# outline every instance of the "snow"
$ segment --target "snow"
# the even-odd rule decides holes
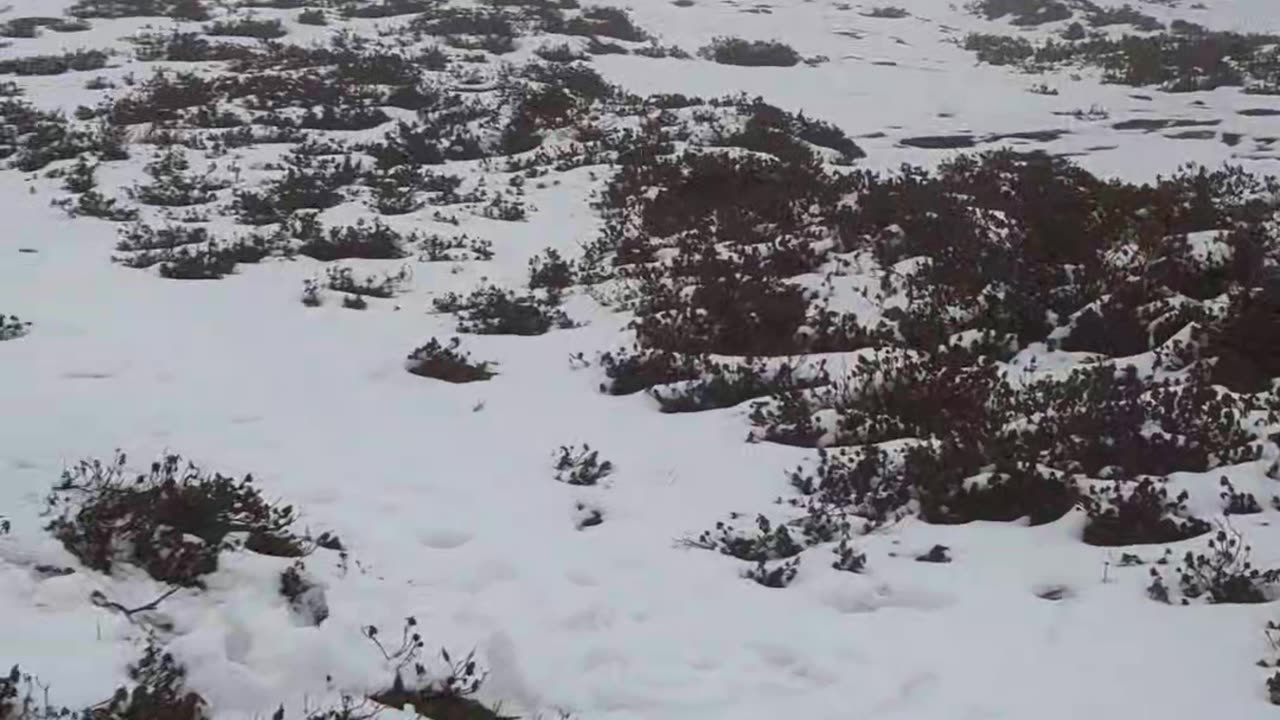
[[[678,544],[733,512],[777,514],[788,470],[815,457],[814,451],[746,441],[748,408],[664,416],[644,394],[622,398],[599,394],[600,371],[568,363],[627,342],[626,317],[580,294],[567,311],[586,326],[530,338],[465,336],[464,347],[500,372],[491,382],[454,386],[404,373],[404,356],[431,336],[451,337],[454,318],[428,312],[431,297],[490,281],[518,287],[532,257],[549,246],[573,254],[599,227],[589,199],[600,182],[582,168],[531,191],[529,223],[466,218],[462,231],[494,241],[494,263],[414,263],[409,292],[362,313],[298,303],[303,281],[324,271],[307,258],[245,266],[223,281],[175,283],[113,263],[114,226],[48,207],[57,182],[0,172],[0,311],[34,322],[30,335],[0,344],[0,511],[14,526],[0,541],[0,666],[16,662],[49,683],[56,703],[79,707],[102,700],[120,684],[145,635],[142,627],[87,601],[93,590],[132,608],[156,598],[165,588],[141,574],[40,576],[36,565],[80,567],[41,527],[44,495],[70,463],[124,449],[137,469],[169,450],[226,474],[252,473],[266,494],[298,507],[305,527],[339,533],[350,552],[349,564],[321,553],[306,564],[324,586],[331,617],[318,627],[298,624],[276,589],[285,560],[227,552],[205,591],[180,591],[154,611],[173,631],[169,646],[219,720],[268,716],[282,702],[295,718],[305,705],[385,687],[392,672],[361,630],[370,623],[394,635],[408,615],[418,620],[428,647],[476,652],[491,673],[479,697],[516,713],[568,711],[581,720],[749,720],[779,717],[932,719],[1130,717],[1251,719],[1273,716],[1256,661],[1270,653],[1262,631],[1274,606],[1163,606],[1146,598],[1147,568],[1118,568],[1114,551],[1082,544],[1078,512],[1044,527],[982,522],[948,528],[908,519],[857,541],[870,560],[866,575],[836,572],[825,548],[809,551],[795,584],[778,592],[742,580],[743,563]],[[739,90],[837,124],[859,139],[872,169],[938,161],[953,154],[901,147],[898,140],[918,135],[1068,129],[1053,151],[1115,146],[1077,158],[1091,171],[1143,181],[1190,161],[1276,171],[1276,153],[1250,159],[1222,143],[1183,141],[1110,128],[1128,116],[1225,118],[1222,130],[1277,134],[1277,118],[1234,115],[1276,101],[1228,90],[1134,100],[1132,89],[976,65],[946,28],[998,28],[937,0],[899,0],[912,19],[873,20],[825,1],[775,0],[771,14],[749,14],[728,3],[631,2],[638,24],[691,51],[717,35],[786,39],[805,55],[826,54],[832,61],[812,68],[733,68],[705,62],[598,56],[599,72],[638,93],[669,92],[716,96]],[[1192,17],[1213,27],[1280,30],[1273,0],[1214,0],[1202,8],[1142,6],[1148,12]],[[558,446],[586,442],[619,468],[599,487],[576,488],[552,480],[552,453]],[[93,100],[83,81],[143,69],[129,60],[121,69],[22,80],[33,103],[70,109]],[[2,54],[104,46],[147,22],[97,20],[93,31],[16,42]],[[1232,520],[1252,541],[1257,566],[1280,563],[1280,525],[1271,509]],[[1270,499],[1269,458],[1233,471],[1236,488]],[[1026,350],[1014,363],[1055,373],[1078,359],[1041,349]],[[1083,122],[1052,114],[1097,104],[1112,112],[1109,122]],[[581,531],[574,526],[578,503],[604,511],[606,523]],[[12,14],[54,14],[64,3],[12,0]],[[1216,477],[1194,501],[1209,517],[1218,514]],[[953,549],[950,565],[914,561],[936,543]],[[1025,92],[1041,80],[1062,90],[1055,98]],[[401,263],[363,261],[360,271],[394,271]],[[324,217],[351,220],[361,208],[342,207]],[[1196,247],[1212,258],[1216,238],[1205,236]],[[1207,537],[1171,546],[1178,556]],[[849,305],[870,305],[844,287]],[[140,177],[142,152],[126,170]],[[1060,601],[1036,597],[1060,586]],[[288,24],[317,37],[330,31]]]

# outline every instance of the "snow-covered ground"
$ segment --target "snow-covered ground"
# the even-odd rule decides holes
[[[148,624],[90,603],[94,591],[133,608],[164,594],[165,586],[127,567],[109,576],[85,569],[44,530],[44,499],[66,466],[122,449],[137,470],[169,451],[231,476],[252,473],[263,493],[297,507],[304,527],[338,533],[350,557],[320,552],[305,561],[325,587],[330,617],[319,627],[298,623],[277,590],[286,559],[227,552],[204,590],[181,590],[158,606],[166,644],[217,719],[267,717],[283,702],[292,718],[343,693],[366,694],[387,685],[388,665],[361,629],[369,624],[398,639],[403,618],[415,617],[429,652],[471,650],[491,672],[477,697],[512,714],[604,720],[909,718],[913,720],[1272,717],[1259,660],[1273,655],[1263,630],[1277,615],[1273,605],[1162,605],[1147,598],[1148,568],[1119,566],[1120,551],[1082,544],[1079,510],[1052,524],[981,523],[942,527],[909,518],[858,540],[869,566],[862,575],[832,570],[823,553],[781,591],[746,582],[739,562],[680,544],[736,510],[750,518],[790,492],[786,472],[817,457],[814,450],[746,441],[747,407],[668,416],[645,393],[619,398],[600,393],[601,369],[569,362],[579,352],[588,360],[628,339],[627,316],[575,292],[565,308],[583,326],[532,337],[466,335],[466,349],[498,370],[489,382],[455,385],[407,374],[403,358],[429,338],[454,336],[454,317],[431,312],[431,299],[487,281],[518,288],[531,258],[549,246],[573,254],[600,231],[591,201],[605,173],[581,167],[528,186],[529,218],[515,223],[464,216],[459,230],[493,242],[492,262],[358,261],[361,272],[413,266],[405,291],[362,312],[298,302],[304,279],[323,275],[322,264],[304,257],[244,265],[221,281],[170,281],[114,262],[117,225],[52,208],[61,182],[14,170],[0,172],[0,311],[33,323],[27,336],[0,343],[0,513],[12,526],[0,539],[0,660],[40,677],[58,704],[81,708],[110,696],[138,655]],[[933,165],[956,152],[906,147],[899,141],[920,136],[1066,130],[1043,147],[1102,175],[1143,181],[1187,163],[1233,162],[1259,173],[1280,171],[1280,145],[1256,142],[1280,134],[1280,115],[1238,114],[1244,108],[1280,108],[1280,99],[1228,89],[1173,95],[1098,82],[1088,70],[1033,75],[977,63],[958,43],[968,31],[1020,32],[939,0],[899,0],[908,18],[873,18],[829,0],[776,0],[762,13],[742,3],[631,0],[636,24],[691,52],[719,35],[786,40],[803,55],[830,58],[815,67],[747,68],[690,60],[600,54],[591,63],[605,78],[639,94],[674,92],[712,97],[741,91],[840,126],[868,153],[860,166],[890,170],[905,162]],[[1275,457],[1273,444],[1261,461],[1183,480],[1201,517],[1219,517],[1217,476],[1228,472],[1268,510],[1231,519],[1252,544],[1257,567],[1280,564],[1280,538],[1265,469]],[[1141,6],[1159,18],[1184,17],[1214,28],[1280,32],[1275,0],[1218,0]],[[68,110],[97,100],[83,85],[92,75],[148,77],[151,69],[126,55],[102,71],[17,79],[35,106]],[[145,24],[167,27],[167,19],[94,20],[90,31],[10,40],[0,58],[110,46]],[[582,442],[618,468],[598,487],[576,487],[554,481],[553,452]],[[1115,129],[1134,118],[1220,120],[1211,139],[1175,139],[1172,132]],[[336,31],[296,24],[296,11],[262,9],[261,17],[283,17],[298,44]],[[11,0],[7,16],[58,15],[70,2]],[[140,177],[148,150],[102,174],[118,186]],[[952,549],[949,565],[915,561],[937,543]],[[604,524],[578,529],[579,504],[602,510]],[[368,212],[353,203],[326,212],[331,223]],[[1096,105],[1108,118],[1082,121],[1065,114]],[[1155,561],[1164,546],[1125,549]],[[1170,545],[1176,557],[1208,536]],[[384,20],[350,23],[370,34]],[[78,568],[52,577],[41,565]],[[1042,82],[1058,95],[1027,92]]]

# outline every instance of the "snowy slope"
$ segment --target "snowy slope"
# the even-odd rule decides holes
[[[1162,605],[1147,598],[1148,569],[1118,566],[1120,551],[1080,543],[1081,512],[1032,529],[1015,522],[943,526],[907,519],[860,539],[868,572],[842,574],[818,556],[785,591],[761,587],[740,578],[741,564],[679,543],[735,511],[753,517],[790,493],[786,472],[817,457],[811,449],[748,442],[747,407],[668,416],[645,394],[617,398],[599,392],[600,368],[572,366],[571,354],[590,359],[629,340],[628,316],[576,291],[565,308],[583,326],[532,337],[467,335],[466,349],[497,366],[489,382],[453,386],[405,373],[404,356],[430,338],[454,335],[455,318],[430,311],[432,298],[487,282],[520,287],[530,259],[549,246],[573,255],[600,231],[592,199],[602,186],[602,168],[585,166],[527,188],[528,221],[511,224],[464,213],[460,230],[493,242],[492,262],[352,261],[361,272],[413,270],[404,292],[361,313],[343,309],[334,295],[319,309],[298,302],[303,281],[324,274],[323,264],[302,256],[246,265],[219,281],[178,282],[114,262],[117,226],[52,208],[61,181],[10,169],[0,173],[0,310],[33,323],[27,336],[0,344],[0,512],[13,526],[0,540],[0,659],[41,677],[59,704],[80,708],[106,698],[124,679],[148,628],[88,601],[95,590],[130,608],[150,602],[166,588],[135,569],[107,575],[84,568],[43,529],[45,497],[65,466],[122,449],[137,470],[168,451],[229,475],[253,474],[265,494],[296,506],[303,526],[340,534],[351,559],[320,553],[306,564],[324,583],[331,617],[318,627],[297,623],[276,589],[286,559],[227,552],[204,590],[183,589],[159,605],[167,645],[218,719],[266,717],[283,703],[293,718],[344,693],[365,694],[387,684],[389,668],[361,629],[371,624],[396,637],[405,616],[416,617],[428,649],[475,650],[490,673],[477,697],[514,714],[604,720],[912,718],[1256,718],[1274,715],[1257,661],[1273,653],[1262,630],[1276,615],[1274,605]],[[1103,84],[1087,70],[1034,75],[978,63],[958,44],[969,31],[1021,32],[937,0],[899,0],[909,18],[871,18],[827,0],[776,0],[766,13],[743,12],[747,3],[640,1],[629,4],[638,25],[691,52],[719,35],[786,40],[803,55],[830,58],[815,67],[747,68],[690,60],[600,54],[591,63],[605,78],[639,94],[760,95],[781,108],[836,123],[868,153],[858,166],[889,170],[905,162],[933,166],[957,152],[904,147],[903,138],[1067,130],[1042,147],[1103,176],[1145,181],[1190,162],[1276,172],[1280,147],[1252,141],[1280,134],[1280,115],[1238,115],[1247,108],[1280,108],[1280,100],[1233,89],[1178,95]],[[1280,16],[1271,0],[1217,0],[1142,8],[1160,18],[1186,17],[1216,29],[1280,32]],[[72,111],[101,97],[83,86],[91,75],[148,77],[147,65],[125,55],[107,70],[17,79],[36,107]],[[167,28],[168,19],[93,20],[93,30],[11,40],[2,57],[110,47],[145,25]],[[587,442],[618,467],[599,487],[572,487],[552,479],[555,448]],[[1213,130],[1247,137],[1240,145],[1113,127],[1132,118],[1222,120]],[[1256,566],[1280,564],[1280,535],[1270,507],[1231,521],[1252,543]],[[1267,501],[1276,492],[1263,472],[1277,454],[1273,444],[1262,459],[1223,471]],[[1204,517],[1218,517],[1216,472],[1183,480]],[[140,180],[149,150],[99,173],[114,187]],[[259,16],[284,18],[296,44],[336,31],[296,24],[296,11],[263,10]],[[11,0],[8,16],[56,15],[70,2]],[[237,160],[251,178],[279,149],[249,148]],[[578,503],[602,509],[606,522],[585,530],[574,527]],[[914,561],[936,543],[952,548],[950,565]],[[325,212],[331,224],[369,214],[353,202]],[[1057,113],[1105,107],[1106,120],[1080,120]],[[488,171],[468,161],[457,166],[470,184]],[[411,218],[388,222],[440,232],[444,225]],[[350,26],[368,34],[391,21],[353,20]],[[1204,546],[1205,537],[1170,545],[1175,555]],[[218,215],[210,226],[234,235],[232,219]],[[1027,92],[1037,82],[1059,90],[1052,97]],[[38,565],[77,568],[51,578]],[[1164,547],[1130,550],[1154,561]]]

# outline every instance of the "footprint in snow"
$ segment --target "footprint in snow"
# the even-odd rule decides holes
[[[474,537],[470,532],[449,528],[437,528],[424,531],[419,534],[420,543],[430,548],[442,550],[455,549],[469,542]]]
[[[821,600],[823,604],[842,614],[854,614],[874,612],[883,608],[902,608],[926,610],[942,609],[955,603],[954,597],[930,591],[915,589],[895,589],[885,584],[874,588],[840,587],[832,589],[823,595]]]

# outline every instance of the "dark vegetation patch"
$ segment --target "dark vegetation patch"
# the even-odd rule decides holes
[[[1118,130],[1141,130],[1149,132],[1171,128],[1207,126],[1216,126],[1222,122],[1218,120],[1204,120],[1153,118],[1135,118],[1112,124],[1112,128]]]
[[[461,342],[459,338],[453,338],[447,345],[440,343],[438,339],[432,338],[428,343],[416,349],[408,356],[406,366],[409,372],[420,376],[438,379],[457,384],[488,380],[497,374],[490,369],[492,363],[471,361],[469,353],[460,349]]]
[[[390,640],[384,642],[377,627],[367,625],[363,632],[395,670],[390,686],[368,697],[375,704],[396,709],[412,706],[421,716],[451,720],[516,720],[484,705],[473,697],[488,677],[488,670],[482,666],[473,651],[456,659],[444,648],[438,654],[446,667],[441,673],[431,673],[421,655],[425,643],[417,629],[417,621],[411,616],[406,622],[397,644]]]
[[[92,50],[78,50],[56,55],[44,55],[20,57],[0,60],[0,74],[12,74],[22,76],[38,76],[57,75],[72,71],[85,71],[98,70],[106,67],[109,56],[107,52]]]
[[[282,37],[288,33],[279,19],[260,19],[249,17],[243,17],[226,20],[220,20],[205,27],[205,33],[214,36],[246,37],[264,40]]]
[[[1202,472],[1259,458],[1264,440],[1246,417],[1280,410],[1269,383],[1278,374],[1265,347],[1280,335],[1280,293],[1258,268],[1280,259],[1274,222],[1277,182],[1234,169],[1189,168],[1145,186],[1101,180],[1063,159],[1004,151],[957,158],[930,172],[909,167],[892,174],[832,171],[783,140],[739,142],[755,154],[698,151],[664,154],[659,137],[628,154],[600,201],[607,226],[579,272],[624,278],[637,285],[635,347],[602,355],[606,392],[622,394],[648,389],[666,411],[714,410],[753,398],[753,439],[827,448],[816,467],[796,471],[790,503],[801,515],[785,525],[798,547],[838,540],[851,518],[871,527],[911,512],[937,524],[979,520],[1051,522],[1079,504],[1089,513],[1085,541],[1105,545],[1170,542],[1206,533],[1211,526],[1187,513],[1184,496],[1171,497],[1162,478],[1177,472]],[[871,327],[828,306],[811,288],[840,284],[852,257],[880,290],[872,299],[895,301]],[[1094,353],[1101,362],[1012,384],[1000,365],[1030,346]],[[860,350],[842,373],[758,359]],[[1126,357],[1153,357],[1156,373],[1138,371]],[[787,573],[768,564],[755,572],[771,582]]]
[[[599,36],[633,42],[642,42],[650,39],[648,33],[637,27],[627,11],[619,8],[606,6],[591,6],[583,9],[578,17],[567,20],[562,30],[565,34],[576,35]]]
[[[799,53],[789,46],[779,41],[751,41],[733,37],[717,37],[709,44],[699,50],[699,55],[720,64],[756,67],[770,66],[777,67],[789,67],[797,65],[801,60]]]
[[[26,335],[32,323],[21,320],[17,315],[10,315],[0,314],[0,341],[15,339]]]
[[[1014,65],[1032,72],[1066,65],[1098,68],[1104,82],[1135,86],[1153,86],[1168,92],[1188,92],[1210,90],[1220,87],[1241,87],[1249,94],[1280,94],[1280,36],[1213,31],[1199,28],[1150,35],[1124,35],[1118,38],[1101,35],[1091,35],[1075,40],[1047,40],[1038,44],[1020,37],[974,33],[965,38],[965,47],[976,53],[980,61],[998,65]]]
[[[971,135],[946,135],[944,136],[923,136],[904,138],[898,142],[903,146],[926,149],[954,149],[971,148],[977,144],[977,140]]]
[[[302,221],[286,225],[284,231],[297,240],[302,241],[296,253],[324,262],[346,259],[397,259],[407,256],[406,248],[417,236],[407,237],[376,220],[371,223],[361,218],[355,225],[331,227],[325,231],[311,216],[301,215]]]
[[[488,286],[476,290],[466,297],[451,292],[434,300],[433,304],[437,312],[456,313],[459,317],[458,332],[475,334],[532,336],[544,334],[554,328],[566,329],[576,326],[560,307],[561,297],[552,291],[522,295],[493,286]]]
[[[210,15],[209,9],[204,0],[78,0],[67,10],[68,14],[78,18],[95,18],[112,19],[130,17],[165,17],[176,20],[201,21],[209,19]]]
[[[0,100],[0,159],[7,159],[13,168],[26,172],[38,170],[55,161],[79,158],[83,154],[93,153],[99,161],[114,161],[129,158],[123,134],[116,129],[98,124],[84,123],[72,124],[61,114],[38,110],[25,101],[17,98],[5,97]]]
[[[580,446],[563,446],[558,449],[555,455],[554,470],[556,479],[566,484],[578,486],[594,486],[614,472],[615,468],[612,462],[600,459],[599,450],[593,450],[587,443]]]
[[[243,60],[253,57],[256,51],[246,45],[229,42],[217,42],[211,41],[199,33],[191,32],[184,32],[174,29],[168,33],[158,32],[141,32],[131,39],[136,46],[135,55],[140,61],[201,62]]]
[[[876,6],[862,13],[862,15],[869,17],[887,19],[902,19],[910,16],[910,13],[904,9],[896,6]]]
[[[7,676],[0,677],[0,718],[7,720],[56,720],[64,718],[78,718],[98,720],[139,720],[143,718],[164,718],[168,720],[205,720],[209,715],[206,702],[200,695],[186,687],[186,669],[151,639],[140,658],[128,666],[129,684],[118,688],[109,699],[80,710],[54,706],[50,700],[49,686],[34,676],[24,673],[15,665]]]
[[[315,26],[324,26],[329,24],[328,17],[323,9],[315,8],[310,8],[304,10],[297,15],[295,19],[299,24]]]
[[[0,24],[0,37],[19,38],[35,38],[41,34],[42,29],[46,29],[61,33],[80,32],[90,29],[90,24],[86,21],[63,17],[30,16],[11,19]]]
[[[989,20],[1001,19],[1007,17],[1012,24],[1022,26],[1031,26],[1068,19],[1073,15],[1071,8],[1067,3],[1060,0],[980,0],[969,7]]]
[[[1099,28],[1117,25],[1130,25],[1141,31],[1160,31],[1164,26],[1153,17],[1128,4],[1118,7],[1102,6],[1090,0],[977,0],[968,4],[969,10],[989,20],[1007,19],[1010,24],[1021,27],[1039,26],[1048,23],[1080,18],[1092,28]],[[1078,21],[1069,25],[1067,37],[1072,38],[1083,36],[1084,28]]]
[[[92,569],[108,573],[121,563],[135,566],[160,582],[183,587],[203,587],[203,576],[217,569],[220,552],[236,548],[282,557],[297,557],[308,553],[309,540],[293,532],[294,508],[280,505],[265,498],[250,475],[238,480],[215,473],[208,473],[172,454],[153,464],[148,472],[131,477],[122,453],[109,462],[83,461],[65,472],[48,499],[48,512],[53,516],[46,528],[78,559]]]
[[[410,270],[408,265],[404,265],[398,272],[359,277],[351,267],[335,267],[331,266],[326,268],[326,287],[334,291],[360,297],[369,297],[385,299],[393,297],[400,292],[403,286],[410,278]]]

